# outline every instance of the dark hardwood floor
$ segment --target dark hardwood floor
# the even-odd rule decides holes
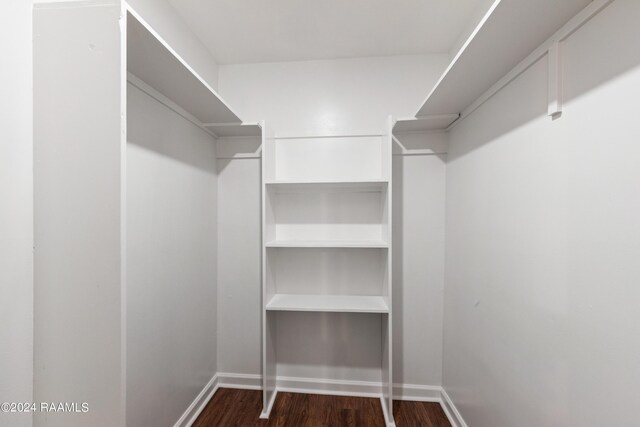
[[[259,419],[262,406],[262,391],[227,389],[222,388],[218,390],[193,425],[193,427],[231,427],[274,427],[385,427],[383,415],[378,398],[330,396],[279,392],[268,421]],[[397,427],[451,427],[439,403],[394,401],[394,414]]]

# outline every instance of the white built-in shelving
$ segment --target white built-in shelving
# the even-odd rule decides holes
[[[277,320],[280,312],[332,313],[367,314],[380,323],[382,340],[380,376],[382,380],[380,393],[383,411],[389,425],[393,425],[391,388],[391,306],[391,216],[392,196],[391,192],[392,122],[390,118],[382,132],[329,135],[291,135],[265,138],[262,145],[263,203],[263,377],[264,397],[263,419],[268,416],[277,392]],[[288,317],[282,317],[279,321],[287,321]]]

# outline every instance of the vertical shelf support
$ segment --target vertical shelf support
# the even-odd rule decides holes
[[[554,119],[559,118],[562,113],[562,94],[563,90],[562,85],[562,73],[561,50],[561,42],[557,41],[551,44],[548,50],[548,115]]]
[[[263,409],[260,415],[260,419],[268,419],[277,394],[276,383],[275,327],[275,314],[267,312],[267,304],[272,296],[267,279],[267,262],[266,243],[270,240],[267,208],[267,192],[266,183],[269,179],[269,172],[272,167],[273,158],[275,154],[271,145],[274,141],[274,137],[268,130],[264,121],[261,122],[262,140],[261,173],[261,201],[262,210],[261,214],[262,246],[261,260],[262,278],[262,363]]]

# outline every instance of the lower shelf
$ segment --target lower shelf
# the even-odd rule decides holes
[[[285,294],[275,294],[268,302],[266,306],[266,310],[271,311],[295,311],[318,312],[342,312],[365,313],[389,313],[387,298],[382,296],[362,296],[340,295],[307,295]]]

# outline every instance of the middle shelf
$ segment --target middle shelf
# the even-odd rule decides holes
[[[265,247],[320,247],[385,248],[389,246],[389,183],[383,180],[364,181],[319,182],[311,183],[295,182],[265,183]]]
[[[389,248],[389,243],[381,240],[380,241],[372,240],[273,240],[265,243],[266,248],[384,248]]]
[[[276,294],[266,303],[266,310],[271,311],[296,311],[319,312],[341,312],[364,313],[389,313],[387,297],[381,296],[339,295],[312,295],[290,294]]]

